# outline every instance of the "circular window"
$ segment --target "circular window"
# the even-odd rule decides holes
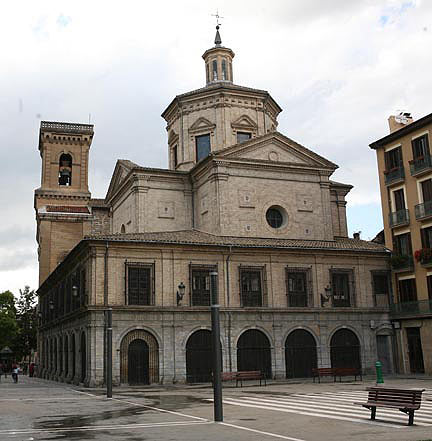
[[[266,219],[269,225],[273,228],[280,228],[283,224],[284,217],[282,211],[277,207],[271,207],[267,210],[266,215]]]

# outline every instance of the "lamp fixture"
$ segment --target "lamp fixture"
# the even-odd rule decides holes
[[[324,304],[328,302],[329,302],[330,298],[334,296],[333,295],[332,289],[330,285],[328,285],[324,288],[325,294],[320,293],[321,299],[321,307],[324,307]]]
[[[72,288],[72,296],[75,298],[79,297],[78,296],[78,287],[75,285],[73,285]]]
[[[54,310],[54,304],[52,300],[50,301],[49,302],[49,308],[50,310]]]
[[[178,286],[178,290],[176,294],[177,306],[180,306],[185,293],[185,286],[182,281]]]

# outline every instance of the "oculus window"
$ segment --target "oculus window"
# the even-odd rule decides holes
[[[210,153],[210,134],[206,134],[204,135],[196,136],[196,158],[197,162],[203,159],[209,155]]]
[[[276,229],[283,227],[287,222],[287,215],[285,211],[282,207],[276,206],[272,206],[267,210],[266,215],[266,220],[269,226]]]

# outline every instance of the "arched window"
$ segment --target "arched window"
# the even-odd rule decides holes
[[[217,61],[215,60],[214,59],[212,63],[213,69],[213,81],[217,81],[218,80],[217,67]]]
[[[227,80],[227,78],[228,80],[227,75],[226,60],[224,59],[222,59],[222,80]]]
[[[71,155],[63,153],[60,157],[59,162],[59,172],[58,181],[59,185],[64,186],[70,186],[72,183],[72,159]]]

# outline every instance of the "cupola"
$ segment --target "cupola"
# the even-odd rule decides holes
[[[206,76],[206,86],[220,82],[226,82],[233,83],[233,78],[232,61],[235,55],[233,51],[229,48],[223,47],[219,31],[220,25],[216,26],[215,46],[205,51],[206,52],[202,56],[205,62]]]

